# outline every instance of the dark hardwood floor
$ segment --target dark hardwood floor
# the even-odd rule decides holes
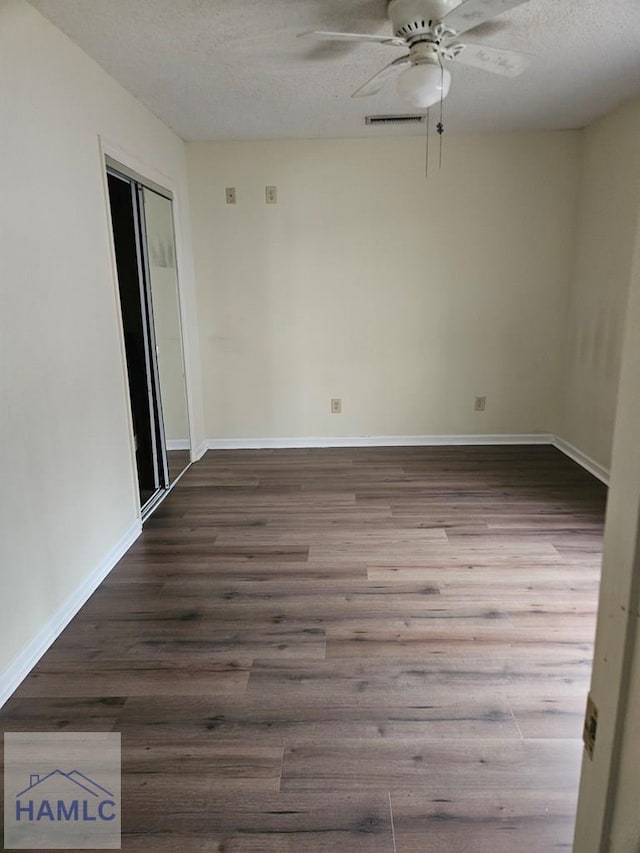
[[[191,468],[147,523],[141,537],[1,712],[3,731],[121,731],[123,751],[123,847],[124,851],[258,853],[545,853],[570,851],[580,763],[582,718],[589,681],[599,578],[606,488],[553,448],[525,447],[356,449],[212,452]]]

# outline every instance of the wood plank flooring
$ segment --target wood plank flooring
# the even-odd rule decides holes
[[[350,449],[212,452],[190,469],[145,526],[144,533],[0,713],[3,731],[121,731],[123,750],[123,850],[168,853],[548,853],[570,851],[581,754],[582,717],[589,682],[599,579],[606,488],[553,448],[529,447]]]

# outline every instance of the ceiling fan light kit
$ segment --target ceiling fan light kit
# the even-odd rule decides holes
[[[397,91],[400,96],[418,108],[425,109],[435,104],[447,96],[450,88],[451,76],[449,71],[431,63],[420,63],[411,66],[398,78]]]
[[[398,77],[397,86],[397,93],[403,98],[417,107],[425,109],[446,98],[449,92],[451,80],[451,74],[442,64],[435,50],[427,43],[422,42],[415,45],[413,49],[416,53],[416,57]]]
[[[327,32],[302,33],[303,36],[326,40],[352,40],[408,49],[409,53],[394,60],[378,72],[351,96],[356,98],[375,95],[382,90],[389,79],[398,75],[397,93],[415,106],[425,109],[442,100],[448,95],[452,76],[443,63],[451,61],[492,72],[503,76],[514,77],[523,72],[528,64],[528,58],[521,54],[488,46],[457,41],[461,34],[528,0],[389,0],[387,10],[394,34],[386,36]]]

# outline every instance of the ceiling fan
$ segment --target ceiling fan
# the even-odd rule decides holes
[[[444,63],[451,60],[508,77],[514,77],[522,73],[529,64],[528,57],[520,53],[457,40],[461,34],[482,24],[494,17],[523,3],[528,0],[429,0],[388,0],[387,14],[393,29],[393,36],[382,36],[334,32],[307,32],[299,36],[323,40],[373,42],[396,47],[408,48],[409,52],[391,62],[353,93],[352,97],[366,97],[379,93],[390,78],[398,75],[397,93],[418,108],[427,108],[446,97],[450,89],[451,75]]]

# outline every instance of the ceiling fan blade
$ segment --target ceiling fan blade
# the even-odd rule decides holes
[[[496,16],[522,4],[528,0],[464,0],[441,19],[443,23],[460,34],[485,22]]]
[[[386,83],[396,72],[402,65],[410,63],[410,56],[408,55],[400,57],[388,65],[378,72],[362,86],[354,92],[351,96],[353,98],[365,97],[374,95],[381,91]]]
[[[520,53],[482,45],[468,44],[454,44],[447,46],[447,50],[451,50],[454,55],[452,59],[463,64],[508,77],[517,77],[531,64],[529,57]],[[458,53],[458,48],[462,48]]]
[[[360,34],[333,32],[314,31],[312,32],[299,33],[298,38],[312,38],[317,40],[340,41],[351,41],[370,42],[402,47],[406,47],[406,42],[402,39],[391,37],[377,36],[365,34]]]

